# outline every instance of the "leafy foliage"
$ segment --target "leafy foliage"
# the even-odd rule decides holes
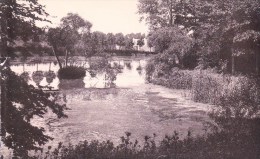
[[[124,45],[125,47],[125,38],[123,34],[121,33],[117,33],[116,35],[115,33],[116,43],[120,48],[121,50]]]
[[[61,69],[59,69],[58,73],[58,77],[61,79],[77,79],[85,77],[86,73],[86,71],[83,67],[73,66],[68,66],[66,67],[65,67]]]
[[[1,56],[12,56],[11,51],[8,47],[12,44],[15,38],[19,36],[25,39],[27,38],[33,34],[39,33],[40,29],[38,29],[35,25],[35,21],[48,21],[45,17],[49,15],[45,11],[43,5],[39,4],[37,0],[18,1],[14,0],[2,0],[0,3],[0,21],[1,27],[0,31],[1,35]],[[28,34],[30,35],[25,35]]]
[[[42,90],[34,88],[32,85],[28,85],[22,78],[18,76],[8,68],[1,71],[1,132],[3,143],[9,148],[14,149],[14,155],[26,158],[28,150],[41,150],[40,146],[44,145],[48,140],[53,138],[44,134],[45,129],[31,125],[30,121],[36,116],[43,118],[45,113],[50,109],[54,113],[56,114],[58,118],[67,117],[64,113],[66,106],[58,104],[54,97],[56,94],[43,92]]]
[[[259,36],[260,15],[259,8],[259,2],[256,0],[251,0],[247,1],[239,0],[238,1],[232,0],[222,1],[224,0],[197,0],[193,1],[187,0],[178,1],[168,0],[163,1],[155,0],[139,0],[138,11],[142,19],[145,18],[146,22],[150,25],[150,34],[154,34],[154,31],[175,27],[182,28],[187,31],[186,35],[193,37],[194,41],[193,51],[199,58],[197,64],[201,68],[216,68],[222,71],[228,71],[234,73],[235,69],[240,70],[244,69],[235,64],[237,59],[242,58],[251,59],[251,72],[258,73],[259,71]],[[163,44],[167,48],[169,37],[166,36],[161,40]],[[239,58],[234,59],[234,55]],[[181,42],[177,37],[176,40]],[[183,45],[187,44],[183,41]]]

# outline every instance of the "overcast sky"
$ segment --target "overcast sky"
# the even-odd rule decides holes
[[[92,31],[101,31],[105,33],[111,32],[116,33],[121,32],[125,34],[130,33],[136,33],[140,32],[143,33],[147,33],[147,27],[144,22],[140,23],[138,18],[140,17],[137,13],[137,6],[138,0],[39,0],[40,4],[46,5],[46,11],[52,16],[56,16],[56,18],[49,18],[53,23],[53,25],[57,25],[62,17],[66,16],[67,12],[77,13],[86,20],[90,21],[93,24]],[[41,23],[40,26],[47,25]]]

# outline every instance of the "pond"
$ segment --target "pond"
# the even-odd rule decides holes
[[[208,115],[211,105],[193,102],[190,98],[188,90],[175,90],[147,83],[145,79],[145,66],[147,62],[147,57],[114,57],[109,59],[110,66],[115,66],[119,70],[111,75],[111,72],[103,71],[94,72],[87,71],[86,75],[83,79],[71,80],[61,80],[57,77],[57,73],[59,66],[53,61],[37,63],[28,62],[13,64],[10,68],[19,75],[23,76],[30,84],[36,87],[40,87],[48,91],[53,91],[59,93],[60,102],[64,102],[70,109],[65,111],[69,118],[65,118],[57,119],[52,113],[46,114],[44,119],[35,118],[32,123],[37,126],[41,126],[46,129],[46,133],[55,139],[46,145],[58,146],[58,142],[77,144],[79,141],[88,140],[110,140],[116,143],[120,143],[120,137],[127,132],[132,132],[132,138],[143,141],[145,135],[153,136],[155,133],[159,142],[166,134],[172,135],[175,131],[179,132],[181,137],[185,137],[190,130],[193,136],[207,134],[207,127],[215,124]],[[86,60],[78,60],[72,65],[83,66],[87,69],[90,67],[90,61]]]

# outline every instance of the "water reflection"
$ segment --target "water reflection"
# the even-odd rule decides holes
[[[50,85],[56,77],[56,75],[54,71],[47,71],[49,72],[45,72],[44,75],[46,78],[46,82],[47,80],[48,85]]]
[[[62,79],[58,82],[60,82],[58,86],[59,89],[64,90],[75,89],[80,88],[84,88],[85,84],[83,81],[83,79],[78,79],[72,80]]]
[[[23,72],[23,74],[22,72],[20,76],[27,82],[31,79],[29,75],[29,72]]]
[[[143,70],[146,63],[145,60],[116,60],[106,60],[102,59],[96,60],[79,61],[76,61],[72,64],[69,65],[75,65],[85,67],[87,70],[86,75],[83,79],[77,80],[61,80],[57,78],[57,72],[59,68],[54,62],[44,63],[33,63],[12,65],[10,68],[31,84],[38,87],[51,89],[55,90],[60,89],[85,88],[104,88],[127,87],[136,86],[139,84],[145,84],[145,74]]]
[[[42,81],[44,77],[43,72],[44,71],[36,71],[32,73],[32,79],[35,83],[38,87],[39,86],[41,81]]]

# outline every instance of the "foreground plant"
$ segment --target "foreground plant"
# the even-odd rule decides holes
[[[64,113],[66,106],[64,105],[60,105],[55,99],[55,94],[43,92],[42,90],[38,89],[31,85],[28,85],[26,81],[21,77],[18,76],[7,67],[1,71],[0,82],[1,80],[1,138],[5,146],[12,149],[14,153],[14,157],[18,156],[24,158],[28,158],[28,151],[33,150],[37,151],[43,149],[40,147],[53,138],[44,134],[45,130],[41,126],[40,128],[31,124],[32,119],[37,116],[43,118],[46,113],[50,110],[55,114],[56,114],[58,118],[67,117]]]

